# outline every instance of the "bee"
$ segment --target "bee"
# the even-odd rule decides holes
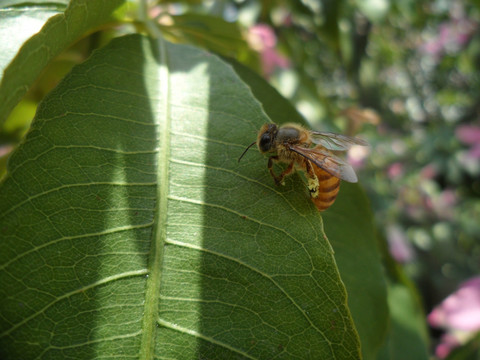
[[[271,154],[268,159],[268,169],[276,185],[284,184],[284,178],[297,170],[304,172],[307,180],[307,185],[311,199],[319,211],[323,211],[329,208],[334,202],[338,194],[341,180],[353,183],[359,181],[352,167],[344,160],[332,153],[332,151],[345,151],[354,145],[368,146],[367,142],[361,139],[329,132],[310,131],[297,124],[289,123],[280,126],[270,123],[262,126],[258,134],[257,140],[247,147],[238,160],[238,162],[255,143],[262,154]],[[273,169],[274,162],[287,163],[287,167],[280,175],[276,175]]]

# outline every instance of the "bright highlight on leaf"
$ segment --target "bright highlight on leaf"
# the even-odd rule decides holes
[[[71,0],[67,9],[62,13],[54,15],[62,5],[54,2],[31,7],[25,1],[25,14],[21,9],[13,6],[0,12],[0,39],[4,53],[0,55],[0,68],[3,72],[0,84],[0,124],[2,124],[7,116],[51,60],[67,47],[82,37],[86,32],[91,31],[104,24],[114,20],[114,12],[124,4],[126,0]],[[21,36],[17,34],[25,34],[27,25],[32,33],[40,28],[30,29],[31,23],[38,20],[44,21],[51,16],[39,32],[23,43],[27,36]],[[18,54],[14,59],[13,54]],[[15,5],[13,0],[11,5]]]

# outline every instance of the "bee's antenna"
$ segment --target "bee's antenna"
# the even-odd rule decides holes
[[[248,146],[241,155],[238,160],[239,163],[241,159],[250,148],[251,147],[257,143],[255,142],[254,142]]]

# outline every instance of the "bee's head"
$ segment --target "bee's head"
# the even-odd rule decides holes
[[[275,146],[274,146],[278,128],[275,124],[264,124],[258,133],[258,137],[256,142],[254,142],[247,147],[238,160],[239,162],[249,148],[256,144],[258,147],[261,153],[271,152],[275,150]]]
[[[277,125],[273,124],[266,124],[261,127],[256,143],[259,149],[262,153],[270,152],[275,150],[275,146],[274,146],[278,130]]]

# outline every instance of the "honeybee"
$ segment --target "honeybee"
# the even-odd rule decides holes
[[[284,184],[284,177],[293,173],[296,169],[304,172],[307,180],[307,185],[311,199],[319,211],[323,211],[329,208],[334,202],[338,194],[341,180],[353,183],[359,181],[353,169],[346,161],[335,155],[330,151],[345,151],[354,145],[368,146],[367,142],[361,139],[329,132],[310,131],[297,124],[289,123],[280,126],[270,123],[262,126],[258,134],[257,140],[247,147],[238,160],[238,162],[255,143],[262,154],[272,154],[268,160],[268,169],[276,185]],[[287,168],[279,175],[274,174],[273,167],[274,161],[288,164]]]

